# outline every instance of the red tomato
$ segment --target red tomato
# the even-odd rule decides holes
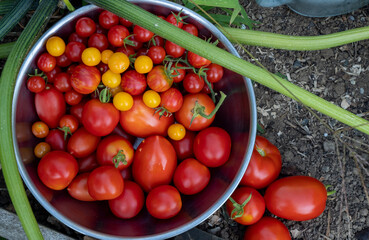
[[[217,127],[210,127],[200,131],[195,138],[193,148],[196,159],[204,164],[209,167],[218,167],[224,164],[228,160],[231,150],[231,139],[228,133],[224,129]]]
[[[121,79],[121,86],[123,90],[133,96],[142,94],[145,90],[147,86],[146,80],[146,76],[143,74],[138,73],[136,70],[129,70],[125,72],[124,72]]]
[[[77,130],[79,126],[79,122],[77,118],[72,115],[65,115],[60,119],[59,124],[60,131],[61,130],[65,133],[65,137],[66,136],[73,133]]]
[[[125,46],[119,47],[120,48],[116,49],[116,52],[121,52],[127,55],[128,56],[134,55],[135,53],[135,51],[133,47],[128,45],[123,45]]]
[[[182,202],[180,194],[176,188],[170,185],[162,185],[157,187],[150,191],[146,199],[146,207],[149,213],[154,217],[160,219],[168,219],[173,217],[179,213],[182,207]]]
[[[55,66],[54,69],[48,72],[44,72],[44,74],[45,74],[47,78],[47,82],[49,83],[53,83],[56,75],[62,71],[60,67],[59,66]]]
[[[321,215],[325,209],[327,197],[327,192],[325,186],[318,180],[312,177],[306,176],[290,176],[292,177],[287,177],[277,180],[270,185],[267,188],[264,196],[267,208],[271,213],[279,217],[296,221],[306,221],[317,217]]]
[[[176,152],[178,160],[185,160],[183,159],[194,157],[193,152],[193,146],[194,140],[196,135],[195,132],[190,131],[186,131],[186,134],[184,138],[180,140],[176,140],[170,139],[170,141],[172,144]]]
[[[43,91],[36,93],[35,98],[35,105],[37,114],[39,118],[49,126],[49,128],[54,128],[58,127],[59,121],[61,117],[65,114],[66,110],[66,105],[63,94],[50,85],[47,85]]]
[[[88,47],[94,47],[98,49],[101,52],[108,48],[109,44],[108,40],[106,36],[106,35],[99,33],[93,33],[89,38],[88,43]]]
[[[185,50],[186,49],[172,42],[168,41],[166,41],[165,44],[165,49],[167,54],[173,56],[171,57],[178,58],[180,57],[184,54]]]
[[[207,127],[214,121],[215,115],[209,119],[206,118],[199,115],[195,117],[191,124],[191,120],[193,117],[193,112],[192,112],[195,107],[196,103],[200,105],[205,107],[204,112],[207,116],[215,109],[215,105],[211,98],[207,94],[201,93],[195,94],[188,94],[184,96],[183,104],[181,109],[175,113],[175,117],[178,122],[185,126],[187,130],[197,131],[201,130]]]
[[[152,59],[154,65],[155,64],[161,64],[163,61],[166,55],[165,49],[163,47],[159,46],[153,46],[149,48],[147,55],[148,56]]]
[[[177,83],[182,81],[186,75],[186,70],[184,65],[180,63],[174,63],[170,69],[171,73],[170,75],[173,80],[173,82],[177,82]]]
[[[99,71],[96,67],[92,66],[87,66],[83,64],[79,64],[81,65],[76,66],[73,71],[70,79],[71,83],[72,86],[74,90],[82,94],[88,94],[94,92],[97,88],[100,83],[101,77],[101,75]]]
[[[53,70],[55,68],[56,64],[56,58],[51,55],[48,53],[44,53],[38,57],[37,66],[41,71],[45,72],[49,72]]]
[[[73,42],[79,42],[83,44],[83,45],[87,45],[88,38],[87,37],[83,37],[79,36],[76,32],[72,33],[71,33],[68,38],[68,43]]]
[[[83,127],[81,127],[71,136],[68,142],[67,148],[69,153],[70,153],[77,158],[81,158],[86,157],[95,151],[97,147],[100,140],[100,137],[94,135],[90,133]]]
[[[66,103],[72,106],[74,106],[78,104],[82,101],[83,97],[83,94],[79,93],[72,89],[72,90],[65,92],[64,96]]]
[[[89,172],[98,167],[99,165],[99,163],[97,161],[96,155],[95,152],[85,157],[79,158],[77,159],[79,167],[79,172]]]
[[[120,24],[126,27],[130,27],[134,24],[133,23],[124,18],[120,17],[119,16],[119,20]]]
[[[124,180],[133,180],[132,174],[132,170],[131,167],[127,167],[129,168],[125,168],[120,171],[121,174]]]
[[[183,86],[186,91],[190,93],[200,93],[203,88],[205,84],[205,82],[202,77],[201,77],[195,73],[189,73],[184,77],[183,82]]]
[[[164,47],[165,41],[163,38],[157,35],[154,35],[149,42],[148,45],[149,48],[153,46],[157,46]]]
[[[27,87],[29,91],[36,93],[40,92],[45,89],[46,84],[44,79],[40,76],[31,76],[27,81]]]
[[[177,164],[176,154],[174,148],[168,140],[161,136],[156,135],[152,135],[143,140],[138,147],[135,153],[132,168],[133,177],[138,184],[142,187],[144,191],[148,192],[155,187],[161,185],[165,184],[169,184],[172,180],[173,175]]]
[[[140,42],[148,42],[154,35],[154,33],[153,33],[148,30],[137,25],[135,25],[133,29],[133,33],[135,37],[136,40]]]
[[[182,13],[178,13],[176,14],[172,12],[172,13],[167,16],[165,20],[175,26],[179,28],[182,28],[183,26],[184,25],[182,16],[180,14]]]
[[[188,52],[187,59],[188,57],[188,61],[193,67],[197,68],[206,67],[209,65],[210,65],[211,61],[207,59],[192,52]]]
[[[171,88],[166,91],[160,94],[161,100],[160,106],[165,108],[167,110],[172,113],[176,112],[182,107],[183,101],[183,97],[181,93],[178,89],[174,88]]]
[[[109,201],[109,206],[113,214],[118,217],[123,219],[127,219],[135,217],[141,210],[143,208],[145,199],[144,193],[138,184],[134,182],[130,181],[124,181],[124,189],[122,194],[116,198]]]
[[[173,83],[173,79],[169,78],[165,72],[165,69],[163,65],[156,65],[147,75],[147,83],[149,87],[153,90],[157,92],[163,92],[167,90],[171,87]]]
[[[96,200],[110,200],[115,198],[122,194],[124,187],[124,181],[118,169],[112,166],[100,166],[92,171],[89,176],[87,181],[89,194]]]
[[[210,180],[210,172],[208,168],[197,160],[193,158],[188,158],[180,163],[177,167],[174,174],[173,182],[177,189],[183,194],[188,195],[192,195],[198,193],[204,189],[208,184]]]
[[[67,56],[65,52],[63,54],[57,57],[56,58],[56,62],[57,66],[62,67],[68,67],[71,63],[72,65],[72,62]]]
[[[81,60],[82,53],[83,51],[86,47],[83,43],[75,41],[71,42],[69,42],[66,47],[65,53],[68,59],[73,62],[80,62]]]
[[[226,203],[226,208],[229,215],[232,219],[239,223],[243,225],[250,225],[255,223],[259,221],[262,217],[265,211],[265,202],[263,196],[256,190],[252,188],[246,187],[242,187],[236,189]],[[250,198],[248,202],[248,198]]]
[[[74,198],[81,201],[96,201],[90,195],[88,191],[88,187],[87,183],[88,179],[90,173],[84,173],[77,175],[70,184],[67,189],[69,194]]]
[[[131,135],[124,131],[120,124],[119,123],[113,131],[112,134],[113,134],[123,137],[128,140],[131,144],[135,144],[134,143],[136,139],[136,137]]]
[[[141,42],[136,39],[136,35],[133,34],[129,36],[128,39],[130,42],[130,44],[135,51],[136,51],[141,48],[142,48],[143,44],[143,42]]]
[[[213,63],[211,63],[207,68],[208,70],[206,72],[207,76],[207,80],[211,83],[215,83],[221,80],[224,74],[223,67],[217,64]]]
[[[288,230],[286,226],[279,220],[275,218],[266,216],[262,218],[258,221],[258,222],[250,226],[248,226],[245,232],[243,240],[269,240],[273,239],[280,240],[291,240],[291,238]]]
[[[261,189],[266,187],[270,184],[278,177],[282,166],[281,155],[277,147],[272,144],[265,138],[261,136],[256,136],[255,143],[252,155],[249,164],[245,173],[239,185],[254,187],[252,188]]]
[[[108,32],[108,40],[111,45],[115,47],[121,47],[124,45],[125,41],[125,40],[129,35],[129,30],[124,26],[120,25],[116,25],[112,27],[111,27]]]
[[[186,24],[181,28],[185,31],[195,36],[198,36],[198,31],[197,27],[192,24],[188,24],[190,23]]]
[[[45,139],[45,142],[49,144],[50,145],[52,150],[57,150],[66,151],[67,149],[67,138],[65,138],[65,136],[64,132],[58,129],[54,129],[50,130],[48,135]]]
[[[130,166],[133,160],[134,150],[131,143],[123,137],[116,135],[110,135],[103,139],[99,144],[97,148],[97,160],[100,165],[112,165],[121,170]]]
[[[69,110],[70,114],[76,117],[80,123],[82,120],[82,115],[83,107],[86,102],[85,100],[87,100],[85,99],[83,100],[82,100],[75,105],[71,106]]]
[[[40,161],[38,165],[37,171],[41,181],[48,187],[54,190],[61,190],[67,187],[71,182],[78,172],[78,164],[75,158],[70,154],[66,152],[62,151],[51,151],[44,156]]]
[[[84,104],[82,115],[82,123],[86,129],[91,133],[97,136],[106,136],[112,132],[119,122],[119,110],[116,109],[112,103],[103,103],[96,99],[93,99]]]
[[[94,21],[91,18],[87,17],[81,17],[76,23],[75,27],[76,31],[77,34],[81,37],[88,37],[92,35],[96,30],[96,25]]]
[[[69,74],[64,72],[57,73],[54,79],[54,87],[61,92],[66,92],[72,90],[72,88],[70,80],[70,76]]]
[[[116,15],[106,10],[104,10],[104,11],[100,13],[99,18],[99,23],[103,28],[108,29],[118,24],[119,22],[119,17]]]
[[[174,122],[173,116],[167,117],[160,117],[159,114],[155,114],[155,109],[150,108],[145,105],[142,99],[142,94],[137,96],[133,96],[134,103],[131,109],[127,111],[122,111],[120,114],[120,123],[122,127],[128,134],[143,138],[152,135],[159,135],[166,136],[168,127]]]

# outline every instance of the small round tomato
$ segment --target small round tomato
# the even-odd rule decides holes
[[[153,90],[157,92],[163,92],[167,90],[171,87],[173,83],[173,79],[167,76],[165,68],[163,65],[156,65],[147,75],[147,85]]]
[[[71,134],[73,133],[77,130],[79,126],[79,122],[77,118],[72,115],[65,115],[60,119],[59,124],[59,128],[63,131],[64,131],[67,136],[67,134]]]
[[[206,83],[204,86],[202,90],[200,91],[203,93],[207,94],[211,94],[211,89],[214,89],[214,87],[213,83],[210,83],[210,88]]]
[[[46,123],[45,123],[41,121],[37,121],[32,124],[32,131],[33,135],[37,137],[38,138],[45,138],[49,133],[49,128]]]
[[[149,72],[150,72],[153,67],[153,62],[150,57],[144,55],[140,55],[142,56],[137,57],[134,63],[135,70],[139,73],[141,74],[145,74]]]
[[[108,61],[110,57],[114,52],[112,50],[108,49],[104,50],[103,50],[101,54],[101,61],[106,64],[108,64]]]
[[[93,47],[97,49],[101,52],[107,49],[109,45],[107,37],[104,34],[100,33],[95,33],[89,37],[88,42],[88,47]]]
[[[183,103],[183,97],[181,93],[178,89],[174,88],[169,88],[168,90],[160,94],[161,99],[161,103],[160,106],[164,108],[168,111],[172,113],[176,112],[182,107]]]
[[[38,57],[37,64],[38,69],[39,69],[44,72],[49,72],[53,70],[55,68],[56,64],[56,58],[48,53],[43,53]]]
[[[228,133],[224,129],[217,127],[209,127],[202,130],[196,135],[193,148],[196,159],[204,164],[209,167],[218,167],[224,164],[228,160],[231,150],[231,139]]]
[[[174,80],[172,81],[177,83],[180,82],[185,78],[186,74],[186,70],[184,65],[180,63],[176,63],[172,65],[170,69],[170,77]]]
[[[133,23],[122,17],[119,17],[119,20],[120,24],[126,27],[130,27],[134,24]]]
[[[186,133],[183,139],[179,140],[174,140],[170,139],[170,141],[172,144],[176,152],[178,160],[180,160],[180,161],[185,159],[194,157],[193,152],[193,146],[194,140],[196,135],[195,132],[190,131],[186,131]]]
[[[121,79],[121,86],[123,90],[127,92],[133,96],[142,94],[145,90],[147,86],[146,80],[146,76],[143,74],[138,73],[136,70],[129,70],[125,72],[124,72]]]
[[[133,29],[133,33],[135,37],[136,40],[140,42],[148,42],[154,35],[154,33],[153,33],[148,30],[137,25],[135,25]]]
[[[250,225],[255,223],[261,219],[265,211],[265,202],[263,196],[256,190],[252,188],[246,187],[242,187],[236,189],[226,203],[226,208],[229,216],[235,221],[243,225]]]
[[[119,170],[112,166],[100,166],[93,170],[90,174],[87,181],[88,187],[88,191],[92,198],[96,200],[110,200],[115,198],[122,194],[124,187],[124,181],[121,175]]]
[[[47,154],[47,153],[51,151],[51,147],[48,143],[44,142],[41,142],[37,144],[34,149],[34,154],[37,158],[41,158]]]
[[[163,38],[157,35],[154,35],[150,40],[148,44],[148,47],[151,48],[153,46],[157,46],[164,47],[165,41]]]
[[[188,57],[188,61],[193,67],[197,68],[206,67],[209,65],[210,65],[211,61],[207,59],[192,52],[188,52],[187,59]]]
[[[88,66],[81,64],[77,66],[76,66],[73,71],[70,79],[71,83],[72,86],[74,90],[82,94],[88,94],[94,92],[97,88],[99,84],[101,79],[101,75],[99,71],[96,67],[92,66]]]
[[[63,39],[57,36],[53,36],[48,39],[46,43],[46,48],[49,54],[55,57],[57,57],[61,55],[65,52],[65,47],[66,47],[65,43]]]
[[[116,52],[111,55],[108,61],[108,63],[109,69],[115,73],[122,73],[128,69],[130,61],[127,55],[123,53],[119,52]]]
[[[121,77],[119,73],[115,73],[109,69],[102,75],[102,81],[105,86],[110,88],[114,88],[120,85],[121,83]]]
[[[97,149],[98,144],[100,141],[100,137],[94,135],[90,133],[83,127],[81,127],[71,136],[68,142],[67,148],[69,153],[70,153],[77,158],[81,158],[86,157],[92,153]]]
[[[148,51],[147,56],[150,57],[154,65],[155,64],[161,64],[163,61],[166,55],[165,49],[163,47],[159,46],[151,46]]]
[[[45,89],[46,84],[44,79],[40,76],[31,76],[27,81],[27,87],[29,91],[36,93],[40,92]]]
[[[244,234],[244,240],[268,240],[272,239],[285,240],[291,240],[291,237],[287,228],[281,221],[275,218],[267,216],[261,218],[258,222],[250,226],[248,226]]]
[[[83,50],[81,58],[83,63],[88,66],[95,66],[99,64],[101,60],[101,54],[99,50],[97,48],[93,47],[90,47]]]
[[[47,82],[49,83],[53,83],[56,75],[57,75],[57,74],[62,72],[61,68],[58,66],[54,66],[56,67],[52,70],[48,72],[44,72],[44,73],[46,76]]]
[[[57,150],[66,151],[67,149],[67,144],[68,140],[69,139],[65,138],[64,132],[58,129],[53,129],[51,130],[50,130],[48,135],[45,139],[45,142],[49,144],[51,148],[51,150]]]
[[[190,93],[200,93],[203,88],[205,84],[203,78],[198,75],[194,73],[188,73],[183,80],[183,86],[186,91]]]
[[[155,218],[162,219],[168,219],[173,217],[179,213],[182,207],[182,202],[180,194],[176,188],[170,185],[161,185],[151,190],[147,196],[146,201],[146,207],[151,216]]]
[[[75,42],[69,42],[66,47],[65,53],[68,59],[73,62],[80,62],[81,60],[82,53],[86,47],[85,46],[83,43],[74,41]]]
[[[116,15],[106,10],[104,10],[104,11],[100,13],[99,18],[99,23],[103,28],[108,29],[109,29],[114,26],[118,24],[119,22],[119,17]]]
[[[207,76],[207,80],[211,83],[215,83],[221,80],[223,76],[224,72],[223,67],[217,64],[213,63],[211,63],[207,68],[208,70],[206,72]]]
[[[174,174],[173,182],[177,189],[183,194],[188,195],[192,195],[198,193],[204,189],[208,184],[210,180],[210,172],[208,168],[203,164],[193,158],[188,158],[180,163],[177,167]]]
[[[77,34],[81,37],[88,37],[92,35],[96,30],[96,26],[95,21],[88,17],[80,17],[76,23],[75,28]]]
[[[99,144],[97,148],[97,160],[100,165],[110,165],[114,166],[120,170],[121,170],[130,166],[133,160],[134,150],[131,143],[123,137],[116,135],[110,135],[103,139]]]
[[[138,184],[134,182],[130,181],[124,181],[124,189],[121,195],[116,198],[109,201],[109,206],[113,214],[118,217],[124,219],[129,219],[134,217],[140,212],[143,207],[145,202],[145,198],[144,193]]]
[[[176,14],[172,12],[165,18],[166,21],[179,28],[182,28],[184,24],[183,25],[183,20],[182,16],[179,15],[182,13],[178,13]]]
[[[125,92],[120,92],[116,94],[113,99],[113,103],[114,107],[120,111],[127,111],[131,109],[133,105],[133,98],[129,93]]]
[[[198,36],[198,30],[196,26],[192,24],[188,23],[189,24],[186,24],[181,28],[185,31],[195,36]]]
[[[79,167],[79,172],[89,172],[98,167],[99,166],[100,166],[98,162],[97,161],[96,153],[94,151],[93,153],[85,157],[79,158],[77,159]]]
[[[109,70],[108,64],[106,64],[102,62],[101,62],[95,67],[101,72],[99,73],[103,74],[107,71]]]
[[[78,175],[77,175],[70,184],[67,188],[69,195],[78,200],[83,201],[95,201],[95,199],[91,197],[91,196],[88,191],[88,184],[87,184],[90,173],[82,173]]]
[[[185,50],[186,49],[172,42],[168,41],[166,41],[165,44],[165,49],[167,54],[175,58],[179,58],[180,57],[184,54]]]
[[[87,45],[88,39],[87,37],[83,37],[79,36],[76,32],[74,32],[70,34],[68,38],[68,43],[73,42],[79,42],[83,44],[83,45]]]
[[[56,65],[60,67],[67,67],[72,64],[72,62],[67,56],[65,53],[65,51],[63,54],[57,57],[56,58]]]
[[[182,124],[176,123],[171,125],[170,125],[168,129],[168,136],[170,139],[177,140],[177,141],[183,139],[186,133],[186,129],[185,128]]]
[[[111,27],[108,32],[108,40],[111,45],[115,47],[121,47],[125,44],[125,40],[129,35],[129,30],[124,26],[120,25],[116,25],[112,27]]]
[[[325,209],[327,197],[327,191],[324,185],[318,180],[312,177],[306,176],[293,176],[280,179],[278,179],[267,187],[264,197],[267,208],[272,214],[282,218],[297,221],[306,221],[317,217],[321,215]]]
[[[72,90],[72,88],[70,80],[70,76],[69,74],[64,72],[57,73],[54,79],[54,86],[58,91],[62,92],[66,92]]]
[[[79,93],[72,89],[72,90],[65,92],[64,96],[66,103],[72,106],[79,104],[83,98],[83,94]]]
[[[75,158],[70,154],[66,152],[62,151],[51,151],[44,156],[40,161],[37,169],[38,175],[41,181],[48,187],[54,190],[61,190],[67,187],[71,182],[78,172],[78,164]]]
[[[143,95],[143,101],[145,104],[147,106],[151,108],[155,108],[159,106],[161,101],[161,98],[159,94],[155,91],[151,90],[147,90]]]

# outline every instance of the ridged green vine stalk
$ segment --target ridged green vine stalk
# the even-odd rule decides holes
[[[132,22],[141,26],[168,40],[173,42],[224,67],[249,78],[259,83],[283,94],[291,98],[296,100],[295,96],[305,105],[350,126],[355,128],[369,135],[369,122],[299,87],[276,75],[273,76],[267,71],[235,56],[228,52],[215,46],[180,29],[137,6],[124,0],[109,1],[107,0],[89,0],[88,2],[93,3],[118,15],[127,19]]]
[[[11,11],[16,3],[14,0],[0,0],[0,15],[2,15],[6,14]]]
[[[2,59],[7,58],[13,48],[13,47],[15,44],[15,42],[11,42],[7,43],[4,43],[0,44],[0,59]]]
[[[22,32],[8,58],[3,69],[0,80],[0,102],[2,106],[2,114],[0,114],[0,158],[2,170],[6,185],[14,207],[21,222],[26,234],[29,239],[43,239],[36,220],[31,209],[17,166],[13,145],[12,122],[12,102],[15,83],[18,72],[23,61],[26,55],[40,35],[51,15],[54,11],[57,5],[57,0],[43,0]]]
[[[229,39],[231,42],[249,45],[279,49],[304,51],[325,49],[335,47],[362,40],[369,39],[369,26],[363,27],[331,34],[315,36],[294,36],[265,32],[227,27],[219,28]]]

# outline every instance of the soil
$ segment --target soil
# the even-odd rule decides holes
[[[325,185],[332,185],[330,189],[337,192],[328,198],[326,210],[317,219],[301,222],[282,220],[288,228],[293,239],[369,239],[363,235],[369,229],[369,198],[366,190],[369,186],[369,136],[350,128],[322,114],[315,112],[320,120],[299,103],[261,85],[255,82],[254,87],[257,104],[259,123],[265,127],[265,133],[261,134],[278,147],[282,155],[283,166],[280,176],[307,175],[320,179]],[[281,74],[295,84],[368,120],[369,94],[369,42],[366,40],[325,50],[315,51],[291,51],[266,48],[245,46],[269,71]],[[270,9],[260,7],[253,1],[243,3],[251,19],[259,22],[255,30],[301,36],[317,36],[365,26],[369,23],[369,6],[344,15],[325,18],[311,18],[298,15],[285,6]],[[245,227],[229,220],[222,207],[208,219],[199,225],[198,228],[223,239],[242,239]],[[48,214],[29,193],[31,204],[40,223],[77,239],[88,238],[73,231]],[[1,174],[0,181],[0,207],[13,211]],[[238,47],[240,53],[245,60],[254,61]],[[5,61],[0,61],[1,70]]]

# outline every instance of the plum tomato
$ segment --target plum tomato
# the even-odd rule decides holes
[[[72,182],[73,178],[77,175],[78,171],[78,164],[76,159],[70,154],[66,152],[62,151],[51,151],[41,158],[37,169],[38,175],[41,181],[48,187],[54,190],[60,190],[64,189]]]
[[[109,200],[109,205],[110,209],[114,215],[120,218],[125,219],[129,219],[134,217],[140,212],[144,205],[145,201],[145,197],[143,191],[137,183],[130,181],[124,181],[124,189],[121,195],[114,199]]]
[[[68,142],[67,147],[69,153],[70,153],[77,158],[81,158],[86,157],[92,153],[97,149],[98,144],[100,141],[100,137],[94,135],[90,133],[83,127],[81,127],[71,136]]]
[[[252,225],[247,227],[246,231],[245,231],[243,240],[268,240],[272,239],[285,240],[291,240],[291,237],[287,228],[281,221],[275,218],[267,216],[264,216],[256,223]]]
[[[161,100],[160,106],[164,108],[168,111],[172,113],[176,112],[182,107],[183,103],[183,96],[181,92],[178,89],[174,88],[169,88],[167,91],[163,92],[160,94]]]
[[[118,24],[119,24],[119,17],[116,15],[106,10],[105,10],[99,14],[99,22],[100,26],[101,26],[106,29],[109,29],[114,26]]]
[[[263,196],[256,190],[252,188],[246,187],[241,187],[236,189],[226,203],[226,209],[229,216],[235,221],[243,225],[251,225],[259,221],[263,217],[265,210],[265,202]]]
[[[177,167],[174,174],[173,181],[174,184],[180,193],[187,195],[192,195],[198,193],[204,189],[208,184],[210,180],[210,170],[203,164],[193,158],[188,158],[181,162]]]
[[[173,146],[176,152],[178,161],[181,161],[188,158],[194,157],[193,152],[193,145],[196,134],[195,132],[191,131],[186,131],[186,133],[183,139],[179,140],[177,140],[169,139]]]
[[[147,85],[153,90],[157,92],[163,92],[167,90],[171,87],[173,83],[173,79],[167,76],[165,67],[162,65],[156,65],[147,75]]]
[[[143,43],[144,42],[148,42],[154,35],[154,33],[140,26],[136,25],[135,25],[133,29],[133,33],[134,35],[136,40]]]
[[[37,93],[43,91],[46,85],[45,80],[45,79],[40,76],[31,76],[27,81],[27,86],[28,90],[34,93]]]
[[[82,17],[78,19],[75,26],[75,30],[77,34],[81,37],[88,37],[92,35],[96,30],[96,23],[91,18],[87,17]]]
[[[67,149],[68,138],[66,138],[64,132],[58,129],[53,129],[49,131],[49,133],[45,139],[45,142],[49,144],[51,146],[51,150],[57,150],[66,151]]]
[[[39,69],[44,72],[49,72],[53,70],[55,68],[56,64],[56,58],[48,53],[43,53],[38,57],[37,64],[38,69]]]
[[[96,200],[110,200],[115,198],[122,194],[124,187],[124,181],[120,173],[120,171],[113,166],[99,166],[91,172],[88,178],[87,183],[88,187],[88,191],[92,198]]]
[[[142,187],[145,192],[148,192],[157,186],[165,184],[169,184],[172,180],[173,175],[177,164],[176,154],[174,149],[170,142],[162,136],[156,135],[151,135],[145,139],[141,142],[136,150],[132,166],[132,172],[134,180]]]
[[[90,173],[86,172],[87,173],[82,173],[77,175],[70,184],[67,188],[69,195],[78,200],[83,201],[96,201],[90,195],[88,191],[88,187],[87,183],[88,179]]]
[[[151,190],[148,194],[146,200],[146,207],[151,216],[158,219],[168,219],[173,217],[179,213],[182,207],[182,203],[181,196],[177,189],[170,185],[161,185]]]
[[[87,66],[83,64],[79,64],[81,65],[76,66],[73,71],[70,79],[71,83],[72,86],[75,91],[80,93],[83,94],[89,94],[95,91],[97,88],[99,84],[101,79],[101,75],[99,71],[96,67],[92,66]]]
[[[187,73],[183,80],[183,87],[187,92],[192,93],[200,93],[203,88],[205,84],[205,82],[202,77],[195,73]]]
[[[207,59],[192,52],[188,52],[187,56],[188,60],[188,61],[192,66],[196,68],[207,67],[209,64],[210,66],[211,61]]]

